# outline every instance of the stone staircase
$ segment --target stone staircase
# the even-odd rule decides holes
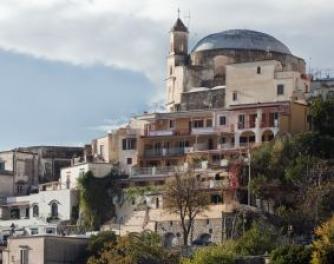
[[[149,221],[149,211],[147,210],[140,210],[138,211],[133,211],[124,224],[118,224],[104,225],[104,230],[111,230],[120,235],[123,236],[129,233],[134,232],[141,232],[145,230],[150,230],[154,231],[155,224]]]

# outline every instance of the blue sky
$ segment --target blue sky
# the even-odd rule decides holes
[[[17,146],[43,144],[81,144],[89,141],[94,137],[102,135],[108,128],[104,128],[114,124],[112,120],[123,122],[122,118],[145,110],[147,103],[154,92],[154,86],[143,74],[113,68],[100,65],[84,67],[58,62],[35,59],[28,56],[14,54],[6,52],[0,52],[1,100],[0,109],[1,117],[0,130],[1,134],[0,143],[0,149],[8,148]]]
[[[224,30],[238,28],[262,31],[272,35],[286,44],[294,54],[304,58],[313,70],[333,68],[334,55],[332,51],[334,36],[331,32],[334,24],[334,2],[330,0],[193,0],[121,0],[0,0],[0,90],[1,94],[0,113],[0,150],[20,146],[47,144],[63,145],[67,144],[74,145],[88,143],[92,138],[101,136],[120,123],[124,123],[129,116],[151,109],[157,102],[161,103],[164,96],[165,63],[168,44],[168,32],[176,18],[177,8],[181,8],[181,16],[190,29],[190,41],[192,45],[206,35]]]

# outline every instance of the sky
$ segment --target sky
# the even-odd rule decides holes
[[[146,110],[153,111],[163,103],[165,70],[168,42],[168,32],[177,17],[177,8],[181,9],[181,17],[190,29],[190,47],[208,34],[236,28],[257,30],[270,34],[285,43],[295,55],[303,57],[312,71],[334,68],[334,54],[331,48],[334,38],[332,33],[334,2],[330,0],[190,0],[47,0],[0,0],[0,150],[21,146],[38,145],[81,145],[90,142],[92,138],[99,137],[121,124],[126,123],[127,119]]]

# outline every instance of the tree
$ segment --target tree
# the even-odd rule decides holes
[[[104,248],[106,244],[111,244],[109,243],[115,244],[117,240],[117,237],[115,233],[111,231],[102,231],[101,233],[100,231],[97,235],[93,235],[90,237],[87,249],[89,256],[98,256],[100,253]]]
[[[291,245],[285,245],[278,248],[272,251],[270,255],[271,261],[272,264],[309,264],[311,259],[311,251],[309,247],[301,245],[297,245],[293,244]]]
[[[235,246],[235,250],[236,254],[245,256],[250,255],[262,255],[266,252],[270,251],[274,248],[276,239],[275,231],[266,226],[261,226],[257,223],[253,223],[250,229],[246,231],[242,237],[237,240]]]
[[[334,100],[332,99],[324,100],[321,98],[316,98],[311,104],[310,110],[310,114],[312,123],[312,128],[313,130],[318,132],[323,135],[329,135],[333,137],[334,135]]]
[[[234,264],[235,262],[233,253],[225,251],[223,246],[211,246],[209,247],[197,249],[191,259],[187,258],[186,258],[182,260],[182,264]]]
[[[188,246],[189,235],[195,219],[197,215],[204,211],[209,203],[208,195],[203,189],[203,185],[199,178],[195,176],[192,172],[181,174],[177,174],[171,182],[167,183],[166,188],[164,200],[165,202],[166,208],[169,212],[178,214],[181,221],[181,225],[183,232],[183,242],[184,246]]]
[[[312,259],[311,263],[314,264],[329,264],[334,263],[334,216],[331,217],[331,218],[320,226],[316,228],[315,233],[315,234],[317,238],[313,241],[312,250]]]
[[[146,231],[141,233],[131,233],[126,236],[122,237],[118,237],[116,242],[105,243],[103,248],[97,256],[91,256],[88,261],[88,264],[159,264],[174,264],[178,263],[179,256],[174,254],[164,249],[161,244],[160,237],[155,233]]]

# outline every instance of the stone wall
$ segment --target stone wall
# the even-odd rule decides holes
[[[225,89],[207,89],[203,91],[183,93],[182,96],[182,101],[181,110],[185,111],[188,110],[209,109],[223,108],[225,105]]]

